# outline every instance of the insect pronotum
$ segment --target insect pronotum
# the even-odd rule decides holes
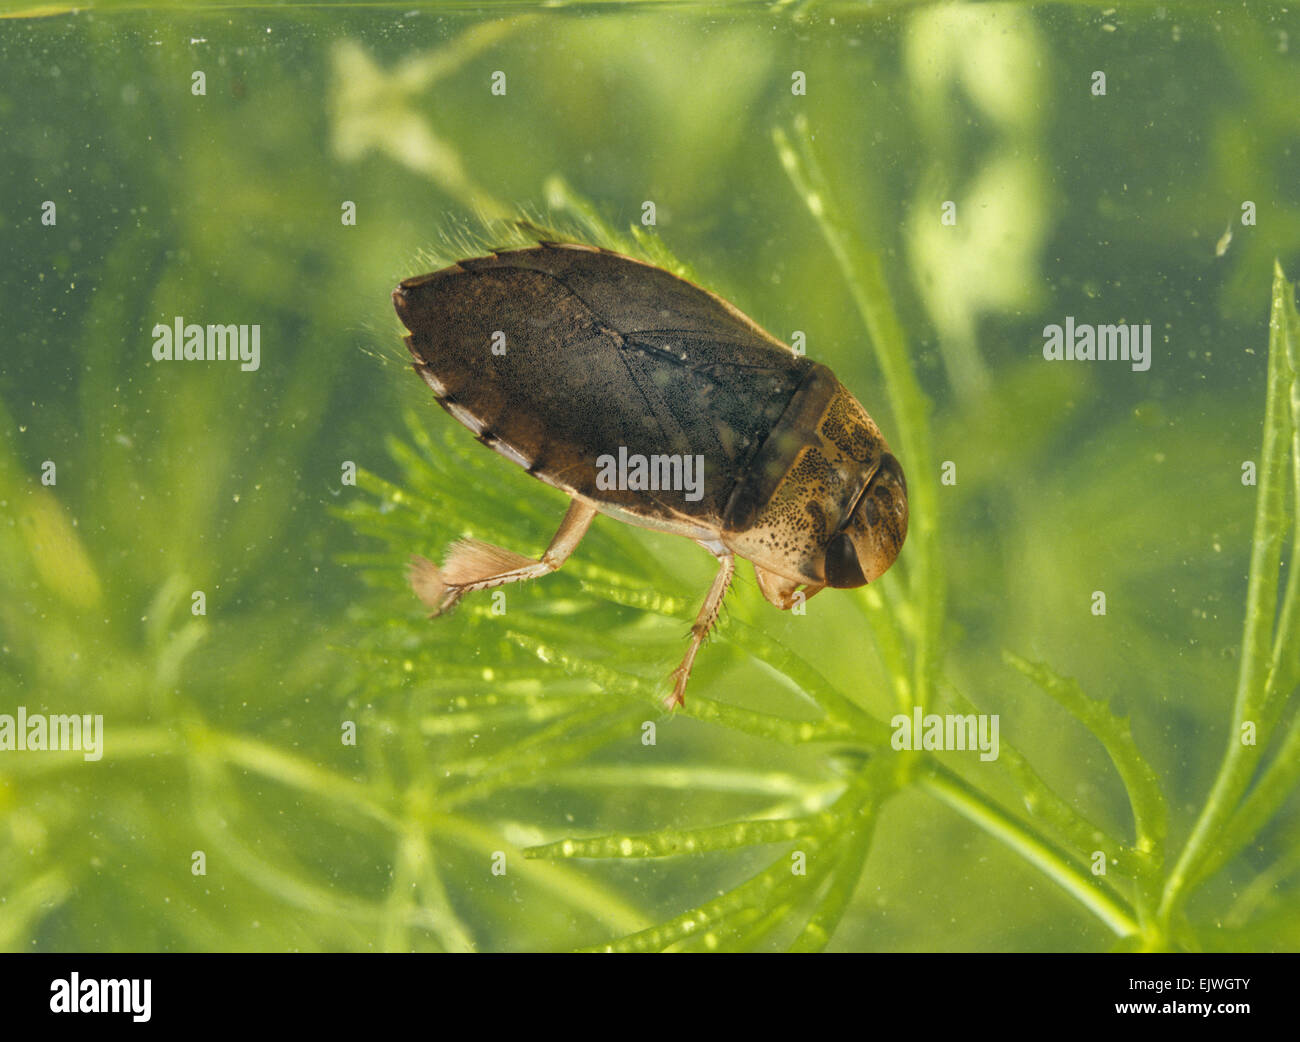
[[[439,616],[465,593],[544,575],[559,568],[578,545],[596,514],[693,539],[719,559],[719,570],[698,614],[666,704],[680,706],[698,650],[716,621],[739,556],[751,560],[762,595],[784,611],[827,587],[854,588],[876,579],[895,561],[906,536],[908,514],[905,475],[873,420],[827,367],[795,353],[726,301],[657,267],[589,245],[544,242],[534,247],[492,253],[403,281],[392,296],[415,367],[441,405],[483,443],[570,497],[570,506],[548,548],[538,560],[473,539],[453,543],[441,569],[423,557],[414,556],[410,578],[417,595]]]

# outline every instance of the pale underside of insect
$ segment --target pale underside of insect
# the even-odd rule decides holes
[[[393,296],[415,367],[441,405],[483,443],[571,498],[570,506],[549,546],[538,560],[470,538],[452,544],[441,569],[424,557],[414,556],[410,579],[417,595],[439,616],[467,593],[546,575],[566,562],[599,512],[624,522],[690,538],[716,556],[720,566],[694,624],[666,705],[680,705],[699,649],[716,622],[739,555],[752,561],[760,590],[768,601],[785,611],[827,587],[855,587],[876,579],[896,559],[907,531],[907,496],[902,470],[870,416],[825,366],[798,355],[726,301],[661,269],[605,250],[578,244],[543,243],[527,249],[501,251],[402,282]],[[611,459],[698,460],[697,480],[652,489],[635,482],[610,482]]]

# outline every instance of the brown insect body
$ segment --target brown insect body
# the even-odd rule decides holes
[[[718,557],[722,566],[697,623],[671,701],[680,703],[696,650],[714,622],[738,555],[752,561],[764,597],[784,610],[825,586],[852,587],[877,578],[894,561],[906,535],[907,507],[903,473],[872,419],[827,367],[797,355],[724,300],[651,265],[589,246],[546,243],[531,248],[499,252],[402,282],[393,297],[415,365],[441,405],[485,443],[574,501],[548,552],[539,562],[474,540],[457,543],[442,570],[419,558],[412,575],[418,593],[441,612],[464,592],[543,574],[556,568],[577,544],[595,513],[695,539]],[[692,487],[610,487],[599,463],[623,455],[702,460],[703,477]]]

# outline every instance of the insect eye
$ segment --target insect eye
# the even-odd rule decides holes
[[[852,588],[864,585],[867,581],[862,571],[854,545],[846,532],[842,531],[834,536],[828,546],[825,559],[825,574],[829,585],[835,588]]]

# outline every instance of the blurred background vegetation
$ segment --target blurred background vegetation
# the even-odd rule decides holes
[[[183,10],[0,3],[0,307],[0,712],[103,713],[105,757],[0,752],[0,948],[21,950],[550,949],[595,946],[669,921],[781,863],[792,843],[751,823],[820,813],[871,783],[852,742],[788,740],[744,711],[816,721],[807,673],[775,666],[795,647],[843,697],[887,720],[898,686],[880,619],[914,636],[907,555],[876,592],[823,594],[798,618],[765,606],[744,564],[721,636],[699,658],[696,714],[665,721],[654,708],[713,567],[692,544],[598,521],[570,568],[510,597],[504,618],[469,598],[454,617],[430,624],[402,582],[405,553],[433,555],[462,533],[540,551],[563,513],[563,498],[472,443],[405,367],[389,295],[397,281],[457,252],[446,236],[519,211],[623,235],[654,200],[658,225],[644,236],[784,340],[799,330],[894,440],[901,424],[846,274],[776,145],[788,135],[815,151],[840,232],[878,257],[929,414],[931,463],[956,462],[954,487],[902,465],[933,490],[943,611],[935,676],[942,697],[978,704],[1065,803],[1118,835],[1132,831],[1125,791],[1096,738],[1003,659],[1004,648],[1049,664],[1130,722],[1168,802],[1171,839],[1181,844],[1205,800],[1229,734],[1257,491],[1241,484],[1241,462],[1260,458],[1273,260],[1300,270],[1300,17],[1277,9],[1070,4],[500,5]],[[832,950],[1104,950],[1117,934],[1022,855],[918,787],[882,785],[845,843],[821,907]],[[1300,854],[1293,799],[1189,906],[1196,945],[1265,950],[1300,948]],[[1152,323],[1152,369],[1042,362],[1042,327],[1064,320]],[[262,368],[152,362],[152,326],[174,320],[261,324]],[[711,834],[699,855],[597,860],[522,856],[525,848],[578,836],[669,833],[748,821],[742,843]],[[1026,794],[960,753],[946,762],[1018,816]],[[716,946],[788,944],[777,924],[743,919]],[[359,487],[340,483],[344,460],[363,468]],[[642,745],[642,721],[658,720],[658,744]],[[1092,591],[1107,592],[1107,616],[1091,615]],[[356,746],[339,741],[344,720],[358,722]]]

